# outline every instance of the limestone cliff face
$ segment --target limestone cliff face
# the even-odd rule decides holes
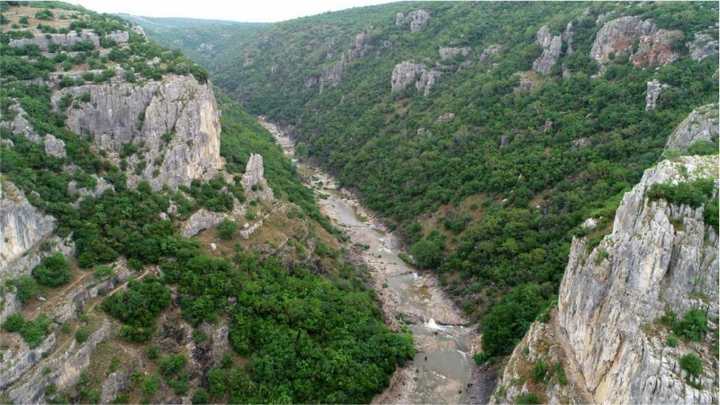
[[[421,93],[425,96],[429,95],[432,88],[437,82],[441,76],[441,72],[427,67],[423,64],[417,64],[410,61],[403,61],[395,66],[392,72],[391,79],[391,92],[394,93],[405,90],[410,85],[414,84],[417,91]]]
[[[242,184],[245,192],[249,198],[256,198],[262,200],[269,201],[273,199],[273,193],[266,180],[264,177],[264,165],[262,155],[252,153],[246,165],[246,169],[242,179]]]
[[[709,336],[701,343],[682,342],[674,348],[666,344],[668,331],[656,321],[670,308],[678,315],[696,307],[706,310],[713,323],[717,324],[718,300],[718,231],[703,221],[703,206],[697,208],[649,199],[646,194],[652,185],[669,182],[676,183],[711,177],[717,181],[718,164],[716,156],[686,156],[673,160],[666,160],[646,171],[640,183],[625,195],[617,211],[612,230],[596,247],[590,249],[585,238],[573,240],[568,264],[559,292],[557,313],[549,324],[541,327],[536,325],[511,357],[500,385],[499,402],[512,401],[514,396],[530,388],[511,383],[513,376],[520,373],[519,363],[533,363],[524,352],[548,352],[552,344],[563,350],[555,359],[563,364],[570,387],[556,387],[549,383],[541,390],[546,399],[563,402],[611,404],[648,403],[687,403],[708,404],[718,402],[717,393],[713,390],[718,374]],[[686,384],[684,373],[679,367],[679,357],[691,351],[697,353],[704,363],[704,372],[700,379],[703,389]],[[542,338],[535,337],[542,332]]]
[[[718,126],[720,122],[718,118],[718,104],[713,103],[700,107],[691,112],[688,116],[674,131],[669,138],[665,149],[671,149],[684,151],[695,142],[700,141],[718,142]]]
[[[591,57],[601,64],[609,62],[612,56],[617,57],[625,55],[630,57],[630,61],[637,67],[651,67],[671,63],[678,59],[679,55],[673,48],[674,44],[683,39],[682,31],[660,29],[650,20],[643,20],[636,16],[625,16],[606,22],[598,32],[591,50]]]
[[[537,72],[545,75],[549,74],[560,56],[562,48],[562,36],[560,35],[553,36],[548,27],[546,26],[542,26],[536,36],[536,42],[543,50],[542,54],[533,62],[533,70]]]
[[[657,106],[657,101],[664,90],[670,88],[670,86],[659,81],[657,79],[647,82],[646,95],[646,103],[645,110],[648,111],[654,110]]]
[[[55,219],[51,216],[45,215],[29,203],[24,194],[10,182],[3,180],[0,195],[0,238],[0,280],[16,276],[14,269],[16,262],[22,261],[23,257],[30,251],[38,248],[42,241],[49,237],[55,227]]]
[[[123,82],[84,85],[59,90],[53,97],[53,105],[58,109],[59,101],[66,93],[78,96],[89,93],[91,101],[81,104],[79,108],[70,108],[66,111],[68,127],[75,132],[92,137],[97,148],[108,152],[111,158],[119,162],[121,152],[131,143],[138,151],[127,157],[128,170],[141,172],[140,176],[130,175],[130,181],[147,180],[155,190],[165,185],[174,188],[180,185],[188,185],[193,179],[206,180],[214,177],[224,164],[220,154],[220,132],[219,113],[210,84],[200,84],[191,76],[169,75],[158,81],[150,81],[140,85]]]
[[[414,33],[422,31],[428,23],[432,15],[427,10],[421,9],[417,9],[419,10],[414,10],[406,14],[398,12],[395,17],[395,22],[396,26],[401,27],[409,26],[410,31]]]

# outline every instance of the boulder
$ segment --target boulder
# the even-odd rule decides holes
[[[685,151],[694,143],[698,141],[707,141],[717,144],[718,140],[718,126],[720,122],[718,118],[718,104],[712,103],[698,108],[694,110],[677,126],[668,139],[665,149],[668,150]]]
[[[221,223],[226,216],[224,214],[211,211],[201,208],[190,216],[183,225],[181,232],[184,237],[191,237],[196,235],[202,231],[216,226]]]

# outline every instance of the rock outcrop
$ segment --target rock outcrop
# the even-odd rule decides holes
[[[543,49],[542,53],[533,63],[533,70],[541,74],[548,75],[560,56],[562,49],[562,39],[561,35],[553,36],[547,26],[542,26],[538,31],[536,37],[536,43]]]
[[[484,49],[480,56],[479,55],[479,60],[481,63],[486,62],[493,58],[495,55],[499,54],[502,49],[502,46],[497,44],[493,44]]]
[[[39,249],[41,243],[50,236],[55,227],[55,219],[51,216],[45,215],[29,203],[23,192],[8,181],[2,181],[2,186],[0,190],[0,240],[0,280],[17,276],[15,262],[20,260],[32,250]]]
[[[211,211],[201,208],[190,216],[183,225],[181,233],[185,237],[191,237],[196,235],[202,231],[216,226],[222,222],[225,217],[224,214]]]
[[[50,45],[56,45],[62,47],[71,47],[82,42],[88,42],[92,44],[94,48],[100,47],[100,38],[93,30],[81,30],[80,32],[72,31],[66,34],[53,34],[37,33],[31,38],[26,38],[12,39],[8,42],[10,47],[21,48],[31,45],[36,45],[41,51],[48,52]]]
[[[406,14],[398,12],[395,17],[395,25],[399,27],[403,27],[409,25],[410,31],[414,33],[422,31],[428,23],[432,15],[427,10],[421,9],[417,9],[419,10],[414,10]]]
[[[432,88],[437,82],[441,76],[441,72],[434,69],[429,69],[423,64],[416,64],[409,61],[405,61],[396,65],[393,70],[391,77],[391,92],[395,93],[403,91],[410,85],[414,84],[418,92],[422,92],[423,96],[428,96]]]
[[[717,38],[710,34],[706,33],[696,33],[693,41],[686,44],[689,50],[691,59],[697,61],[701,61],[710,56],[717,56],[718,52],[718,42]]]
[[[655,79],[651,81],[647,82],[646,97],[646,103],[645,110],[648,111],[654,110],[657,106],[657,101],[663,91],[671,86],[662,83]]]
[[[241,183],[246,194],[249,199],[257,199],[265,201],[271,201],[273,198],[273,193],[269,185],[264,177],[264,167],[262,155],[252,153],[249,158],[246,167],[245,172],[242,177]]]
[[[165,186],[176,188],[181,185],[189,185],[192,180],[207,180],[213,178],[224,165],[220,152],[220,130],[219,113],[210,84],[201,84],[191,76],[166,75],[162,80],[145,82],[142,86],[124,82],[84,85],[62,89],[52,96],[53,105],[58,109],[59,101],[66,94],[77,96],[89,93],[92,102],[82,103],[79,108],[71,108],[66,111],[68,127],[76,133],[91,136],[98,149],[106,151],[118,164],[122,154],[126,155],[131,183],[146,179],[155,190]],[[137,149],[137,153],[129,153],[128,146]],[[138,177],[131,171],[133,167],[141,173]]]
[[[557,312],[550,323],[542,325],[535,324],[509,361],[494,399],[499,402],[514,401],[518,394],[533,390],[550,402],[612,404],[647,403],[683,403],[712,404],[719,400],[714,387],[718,377],[710,335],[698,343],[680,341],[675,348],[665,343],[669,332],[658,320],[668,308],[681,315],[691,309],[700,308],[710,316],[710,322],[717,325],[718,297],[718,236],[716,227],[704,222],[704,208],[670,203],[662,199],[652,200],[646,194],[653,184],[688,182],[702,178],[714,178],[717,187],[718,165],[717,156],[687,156],[671,160],[665,160],[645,172],[639,184],[625,195],[617,211],[611,233],[595,247],[588,246],[588,239],[582,238],[573,241],[566,271],[560,288]],[[547,362],[560,361],[570,387],[555,387],[552,381],[532,388],[511,379],[524,371],[519,365],[535,362],[527,355],[539,352],[545,353]],[[686,374],[679,365],[679,358],[689,352],[697,352],[705,368],[696,381],[699,385],[686,383]]]
[[[666,150],[686,151],[689,146],[698,141],[707,141],[717,144],[718,140],[718,126],[720,123],[718,116],[718,104],[713,103],[698,108],[691,112],[686,119],[679,124],[670,136],[666,145]]]
[[[59,158],[63,158],[66,157],[65,143],[51,134],[47,134],[44,138],[44,149],[46,154]]]
[[[681,31],[658,29],[651,20],[643,20],[636,16],[625,16],[606,22],[597,34],[591,50],[591,57],[601,64],[609,62],[612,57],[629,56],[631,62],[638,67],[649,67],[662,65],[670,63],[678,59],[679,55],[673,48],[674,44],[682,39],[683,35]],[[637,49],[634,48],[637,43]]]
[[[466,58],[470,53],[472,48],[466,47],[440,47],[438,51],[440,57],[442,61],[446,61],[451,60],[458,58]]]

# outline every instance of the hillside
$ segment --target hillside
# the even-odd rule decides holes
[[[670,133],[693,109],[718,100],[717,3],[438,3],[401,3],[355,9],[286,21],[252,34],[244,44],[216,53],[207,64],[215,83],[254,114],[261,114],[287,127],[299,143],[297,153],[335,173],[342,186],[356,190],[366,204],[397,227],[419,266],[433,270],[467,314],[481,321],[485,354],[482,358],[509,354],[538,314],[554,304],[571,249],[572,237],[586,236],[593,248],[610,232],[614,214],[623,195],[639,182],[644,171],[659,161]],[[693,154],[717,153],[717,135],[693,145]],[[159,39],[190,52],[198,46],[171,35]],[[580,225],[590,217],[597,223],[592,231]]]
[[[393,372],[415,354],[409,334],[386,327],[376,294],[370,289],[366,270],[350,262],[341,233],[320,213],[313,191],[304,186],[296,169],[270,135],[247,112],[211,84],[206,69],[148,39],[141,28],[122,19],[59,2],[5,2],[0,5],[0,268],[0,352],[0,403],[151,403],[368,402],[388,385]]]

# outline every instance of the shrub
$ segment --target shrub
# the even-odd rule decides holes
[[[184,368],[187,362],[185,356],[181,354],[171,355],[162,358],[159,363],[159,368],[160,372],[163,376],[168,377],[176,375],[180,373]]]
[[[692,381],[693,380],[698,377],[702,374],[703,370],[702,360],[694,353],[688,353],[680,358],[680,367],[688,373],[688,380]]]
[[[50,319],[44,315],[40,315],[32,321],[25,320],[22,315],[17,313],[8,317],[8,318],[3,325],[3,329],[12,333],[19,333],[30,348],[35,348],[43,341],[49,330],[51,323]]]
[[[706,179],[700,179],[690,182],[682,182],[677,184],[665,183],[661,183],[653,184],[647,194],[649,200],[663,199],[674,204],[685,204],[695,208],[699,207],[709,200],[713,193],[714,189],[714,181],[711,177]]]
[[[95,278],[100,280],[104,280],[110,278],[114,273],[114,271],[112,267],[104,265],[101,265],[96,267],[94,274]]]
[[[516,404],[521,405],[540,404],[541,402],[539,398],[536,394],[532,393],[527,393],[519,395],[516,398]]]
[[[707,322],[707,318],[704,312],[699,309],[691,309],[684,315],[682,320],[676,321],[672,328],[674,333],[678,336],[685,338],[685,339],[698,342],[701,341],[708,329]]]
[[[226,219],[224,219],[217,227],[218,236],[224,240],[228,240],[232,239],[237,229],[237,224],[233,221]]]
[[[445,237],[435,230],[426,237],[420,240],[411,246],[410,251],[418,265],[422,268],[430,269],[439,267],[441,265],[444,258],[445,244]]]
[[[209,403],[210,400],[208,392],[203,388],[198,388],[194,394],[192,398],[192,403],[195,404],[205,404]]]
[[[672,335],[669,335],[666,342],[669,347],[675,348],[679,342],[676,336],[671,334]]]
[[[701,140],[695,142],[688,147],[688,155],[712,155],[718,153],[718,144],[708,141]]]
[[[44,9],[40,11],[39,11],[35,14],[35,18],[41,20],[52,20],[54,17],[53,13],[49,10],[48,9]]]
[[[539,359],[533,366],[532,375],[532,380],[537,383],[543,383],[546,381],[546,377],[548,372],[548,367],[546,363],[545,363],[543,359]]]
[[[11,283],[16,289],[16,295],[18,299],[21,303],[26,303],[39,294],[39,287],[37,283],[33,277],[29,276],[21,276],[16,279],[11,281]]]
[[[76,331],[75,336],[76,341],[81,344],[85,342],[86,342],[89,337],[91,332],[89,327],[87,326],[82,326]]]
[[[38,266],[33,269],[32,274],[39,284],[50,287],[57,287],[65,284],[70,280],[71,276],[69,265],[65,257],[62,253],[57,253],[44,259]]]
[[[156,317],[170,304],[170,293],[167,287],[156,280],[147,278],[140,282],[134,280],[129,282],[127,290],[113,295],[105,299],[102,305],[103,310],[125,323],[120,333],[127,339],[133,341],[145,341],[151,337]]]

